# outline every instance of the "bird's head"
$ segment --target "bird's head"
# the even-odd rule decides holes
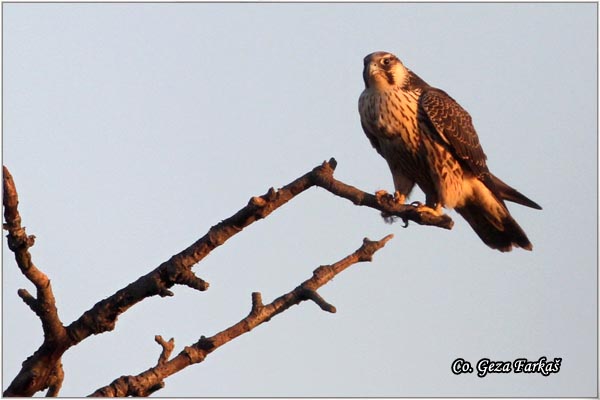
[[[366,88],[371,88],[384,89],[399,85],[403,86],[407,84],[409,75],[409,71],[395,55],[387,52],[375,52],[368,55],[364,59],[364,65],[363,76]]]

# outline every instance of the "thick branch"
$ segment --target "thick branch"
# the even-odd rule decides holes
[[[312,186],[311,177],[312,171],[276,191],[271,188],[265,195],[258,197],[253,197],[248,204],[232,216],[213,226],[205,235],[183,251],[173,256],[154,270],[97,304],[91,309],[87,311],[77,320],[67,327],[68,331],[74,342],[78,342],[93,334],[97,334],[114,329],[117,317],[133,305],[147,297],[155,295],[173,295],[168,289],[175,284],[182,284],[204,291],[209,285],[193,275],[190,268],[205,257],[215,248],[219,246],[247,226],[260,219],[264,218],[298,194]]]
[[[44,273],[37,268],[33,262],[29,249],[34,243],[35,237],[26,235],[25,228],[21,226],[21,219],[18,209],[18,196],[14,180],[7,168],[3,166],[3,183],[4,227],[8,232],[7,239],[8,247],[15,255],[17,266],[29,281],[33,283],[36,289],[36,297],[32,296],[26,289],[19,289],[18,294],[24,301],[41,320],[44,334],[44,342],[34,355],[25,361],[20,372],[5,392],[5,396],[17,395],[22,396],[30,396],[40,390],[44,390],[52,384],[51,392],[57,394],[62,380],[62,370],[60,366],[60,358],[68,342],[65,329],[58,315],[55,299],[49,279]]]
[[[217,247],[252,223],[264,218],[302,192],[316,185],[357,204],[374,208],[388,215],[392,215],[421,224],[433,225],[449,229],[452,225],[451,219],[445,215],[439,216],[419,212],[416,207],[398,204],[375,196],[332,178],[337,162],[333,159],[324,163],[278,190],[272,188],[264,195],[251,198],[248,204],[232,216],[213,226],[203,237],[150,272],[95,305],[65,329],[58,318],[49,279],[32,264],[28,248],[33,245],[34,237],[26,235],[17,210],[18,198],[9,171],[4,167],[4,196],[6,228],[9,232],[9,248],[14,251],[19,267],[38,289],[37,300],[23,290],[18,293],[33,311],[39,314],[44,326],[44,332],[51,337],[62,337],[59,342],[48,341],[24,363],[23,368],[4,395],[28,396],[46,387],[47,373],[41,380],[28,372],[25,363],[45,363],[53,366],[68,348],[78,343],[91,335],[113,330],[119,315],[146,298],[156,295],[163,296],[174,295],[169,289],[176,284],[185,285],[198,290],[207,290],[208,284],[193,273],[190,269]],[[334,307],[320,300],[309,292],[304,293],[315,300],[319,306],[333,311]],[[45,359],[48,350],[53,357]]]
[[[46,397],[57,397],[62,385],[64,378],[64,373],[62,363],[60,360],[58,360],[49,377],[48,382],[48,386],[49,388],[46,394]]]
[[[62,330],[62,336],[67,338],[57,345],[47,342],[23,363],[23,367],[4,395],[29,396],[47,387],[47,381],[52,367],[67,349],[93,334],[99,334],[114,329],[118,316],[143,299],[156,295],[169,296],[173,294],[169,289],[175,284],[182,284],[198,290],[206,290],[209,284],[192,274],[191,268],[205,257],[214,249],[252,223],[265,217],[303,191],[314,185],[311,171],[278,190],[270,189],[264,196],[250,198],[249,203],[235,214],[212,227],[208,233],[187,248],[145,275],[95,305],[65,329],[57,318],[42,318],[44,326],[48,325]],[[4,167],[4,197],[6,228],[9,232],[9,248],[14,251],[20,268],[38,288],[38,301],[44,301],[42,305],[37,304],[28,292],[20,290],[19,294],[35,313],[42,309],[48,309],[48,315],[57,314],[53,305],[54,301],[48,278],[34,267],[27,249],[33,245],[34,237],[25,235],[25,229],[20,226],[21,219],[17,210],[18,199],[12,176]],[[46,365],[44,371],[38,371],[38,365]]]
[[[34,244],[35,236],[26,234],[25,228],[21,226],[21,219],[18,209],[18,196],[12,176],[6,167],[3,167],[3,182],[4,194],[3,198],[5,223],[4,228],[8,231],[7,240],[9,249],[14,252],[17,265],[26,278],[36,286],[37,298],[33,298],[26,290],[20,290],[25,295],[24,300],[36,313],[42,321],[45,336],[47,340],[55,340],[64,334],[64,328],[59,318],[52,289],[48,277],[34,265],[29,250]]]
[[[347,199],[351,201],[356,205],[365,206],[376,209],[387,215],[399,217],[405,221],[410,220],[419,224],[436,226],[441,228],[450,229],[453,227],[453,221],[449,216],[445,215],[437,216],[427,212],[419,211],[418,207],[412,205],[396,203],[391,196],[387,197],[379,197],[337,180],[333,176],[333,169],[335,168],[336,160],[332,158],[328,163],[324,163],[322,169],[313,171],[315,184],[327,190],[333,194]],[[327,166],[334,166],[328,169]]]
[[[220,245],[252,223],[264,218],[299,194],[315,185],[322,187],[336,195],[349,199],[355,204],[371,207],[388,214],[411,220],[420,224],[428,224],[450,229],[452,222],[446,215],[439,217],[426,213],[418,212],[416,207],[378,200],[374,195],[363,192],[356,188],[333,179],[333,173],[337,163],[331,159],[278,190],[270,189],[264,195],[251,198],[248,204],[232,216],[212,227],[202,238],[149,273],[96,305],[67,327],[68,332],[75,344],[92,334],[96,334],[114,329],[117,317],[127,309],[143,299],[157,294],[162,296],[173,295],[168,289],[175,284],[182,284],[201,290],[206,289],[209,285],[191,273],[191,268],[209,254],[212,250]]]
[[[221,346],[281,313],[293,306],[305,300],[313,300],[322,308],[322,304],[328,304],[316,293],[317,289],[323,286],[348,267],[359,262],[371,261],[373,254],[387,243],[394,235],[389,235],[378,241],[371,241],[365,238],[362,246],[353,253],[332,265],[324,265],[317,268],[313,273],[312,277],[305,281],[293,290],[279,297],[267,305],[262,305],[262,297],[259,292],[252,293],[252,306],[249,315],[232,326],[208,338],[203,336],[200,340],[191,346],[188,346],[175,357],[169,361],[161,363],[136,376],[123,376],[117,379],[110,384],[95,391],[90,396],[99,397],[143,396],[164,386],[164,379],[191,365],[204,361],[207,356]],[[319,300],[315,300],[314,295],[307,295],[308,291],[315,294]]]

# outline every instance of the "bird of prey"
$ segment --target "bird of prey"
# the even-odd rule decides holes
[[[416,184],[425,193],[426,203],[418,206],[420,211],[442,215],[442,207],[455,210],[464,217],[484,243],[490,247],[505,252],[516,246],[531,251],[532,245],[525,233],[508,211],[504,201],[509,201],[537,209],[542,209],[539,205],[502,181],[491,173],[486,164],[486,156],[481,146],[470,115],[447,93],[428,84],[409,69],[393,54],[386,52],[375,52],[365,57],[363,75],[365,88],[359,99],[359,110],[363,129],[372,145],[387,162],[392,174],[395,190],[394,199],[403,204]]]

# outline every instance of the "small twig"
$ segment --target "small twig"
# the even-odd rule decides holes
[[[155,340],[162,348],[162,349],[157,365],[161,365],[165,363],[167,361],[171,354],[174,348],[174,338],[171,338],[168,342],[163,339],[161,335],[157,335],[155,336]]]
[[[332,313],[336,313],[336,308],[332,305],[325,301],[316,291],[309,289],[303,288],[303,295],[307,298],[305,299],[311,300],[317,304],[322,310]]]
[[[203,291],[207,290],[209,286],[207,282],[202,279],[198,277],[189,269],[183,269],[177,278],[177,284],[184,285],[196,290]]]
[[[370,261],[374,253],[385,245],[394,235],[389,235],[378,241],[363,240],[363,245],[353,253],[334,264],[321,266],[314,271],[312,277],[307,280],[290,292],[279,297],[267,305],[263,305],[261,293],[257,292],[252,293],[252,305],[251,310],[247,316],[239,322],[209,338],[203,337],[193,345],[185,347],[183,351],[172,359],[156,366],[136,376],[126,376],[118,378],[108,385],[100,388],[90,395],[94,397],[117,397],[142,395],[147,392],[147,388],[160,388],[166,378],[191,365],[204,361],[207,355],[228,342],[260,325],[293,306],[309,299],[315,301],[326,311],[332,312],[328,308],[333,307],[324,301],[316,292],[318,288],[326,284],[338,274],[353,264],[360,262]]]
[[[18,296],[28,305],[33,312],[38,316],[41,311],[37,299],[32,296],[26,289],[19,289],[17,292]]]
[[[262,296],[260,292],[253,292],[252,295],[252,306],[250,314],[256,315],[261,312],[264,307],[262,300]]]

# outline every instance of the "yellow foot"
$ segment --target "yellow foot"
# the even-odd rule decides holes
[[[436,208],[432,208],[428,206],[421,203],[419,203],[415,206],[417,207],[417,211],[421,213],[424,212],[432,214],[436,216],[440,216],[443,215],[442,207],[440,206],[436,206]]]
[[[378,190],[375,194],[376,197],[378,202],[380,203],[383,201],[387,201],[392,200],[394,203],[399,204],[405,204],[406,199],[406,195],[401,194],[399,191],[395,191],[393,196],[386,191],[384,190]]]
[[[394,201],[398,204],[405,204],[406,199],[406,195],[401,194],[399,191],[395,191],[394,196]]]
[[[375,192],[375,195],[378,202],[380,203],[387,197],[392,197],[387,191],[383,190],[379,190]]]

